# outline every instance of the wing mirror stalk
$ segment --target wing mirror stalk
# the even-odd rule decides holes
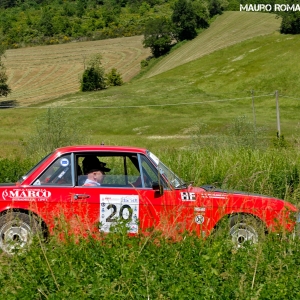
[[[162,185],[161,185],[157,182],[153,182],[152,187],[152,189],[156,192],[157,192],[161,195],[163,195],[164,191],[164,189]]]

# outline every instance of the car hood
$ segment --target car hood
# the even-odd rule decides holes
[[[282,209],[284,207],[292,211],[298,211],[298,209],[292,204],[284,200],[277,198],[265,195],[263,195],[256,193],[245,192],[245,191],[230,190],[218,188],[212,185],[202,185],[204,186],[196,187],[189,187],[189,192],[200,193],[207,193],[214,197],[213,195],[220,199],[220,196],[224,196],[224,194],[228,195],[230,197],[234,197],[231,199],[236,199],[241,197],[242,195],[245,200],[245,197],[252,200],[256,200],[260,201],[271,200],[274,204],[277,203],[279,209]]]

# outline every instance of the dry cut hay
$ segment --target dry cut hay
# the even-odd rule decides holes
[[[16,100],[19,105],[27,105],[41,102],[78,91],[80,87],[79,81],[84,69],[84,64],[93,54],[100,53],[102,56],[102,63],[107,73],[112,68],[116,68],[122,75],[123,80],[126,82],[139,73],[141,60],[147,58],[150,54],[150,50],[143,48],[142,42],[143,36],[130,37],[86,42],[76,42],[65,44],[24,48],[7,50],[4,62],[7,69],[8,83],[12,90],[12,92],[6,100]]]

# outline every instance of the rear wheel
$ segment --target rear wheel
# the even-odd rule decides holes
[[[230,231],[229,231],[232,241],[237,248],[243,247],[245,243],[255,244],[264,237],[265,233],[265,229],[261,221],[250,215],[236,215],[230,218]]]
[[[14,254],[15,252],[25,250],[32,242],[33,237],[37,234],[42,232],[41,227],[38,223],[34,218],[34,217],[24,213],[18,212],[10,212],[0,217],[0,249],[9,254]]]

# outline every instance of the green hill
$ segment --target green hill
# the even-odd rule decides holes
[[[217,18],[208,29],[199,34],[198,37],[183,46],[169,55],[153,67],[143,78],[148,78],[156,75],[178,66],[189,62],[216,51],[241,42],[254,37],[266,35],[279,31],[281,19],[276,17],[274,14],[266,14],[251,12],[252,13],[246,12],[228,11],[217,17]]]
[[[252,99],[250,91],[254,90],[256,128],[262,139],[269,139],[276,136],[277,126],[274,90],[279,90],[280,113],[282,134],[292,143],[299,143],[300,130],[299,123],[299,100],[300,90],[298,66],[298,51],[300,44],[300,36],[274,34],[259,36],[222,49],[152,77],[134,81],[123,86],[97,92],[72,94],[34,107],[0,111],[2,129],[0,135],[2,147],[1,155],[19,148],[18,139],[28,142],[27,135],[34,130],[33,120],[45,112],[46,107],[57,107],[65,113],[65,120],[74,126],[78,124],[78,132],[84,134],[90,143],[121,144],[142,146],[154,148],[163,148],[167,146],[186,147],[193,144],[195,135],[202,140],[209,142],[217,137],[224,138],[230,143],[233,135],[243,134],[244,124],[234,122],[244,116],[252,125],[253,115]],[[228,136],[229,129],[235,130]]]

